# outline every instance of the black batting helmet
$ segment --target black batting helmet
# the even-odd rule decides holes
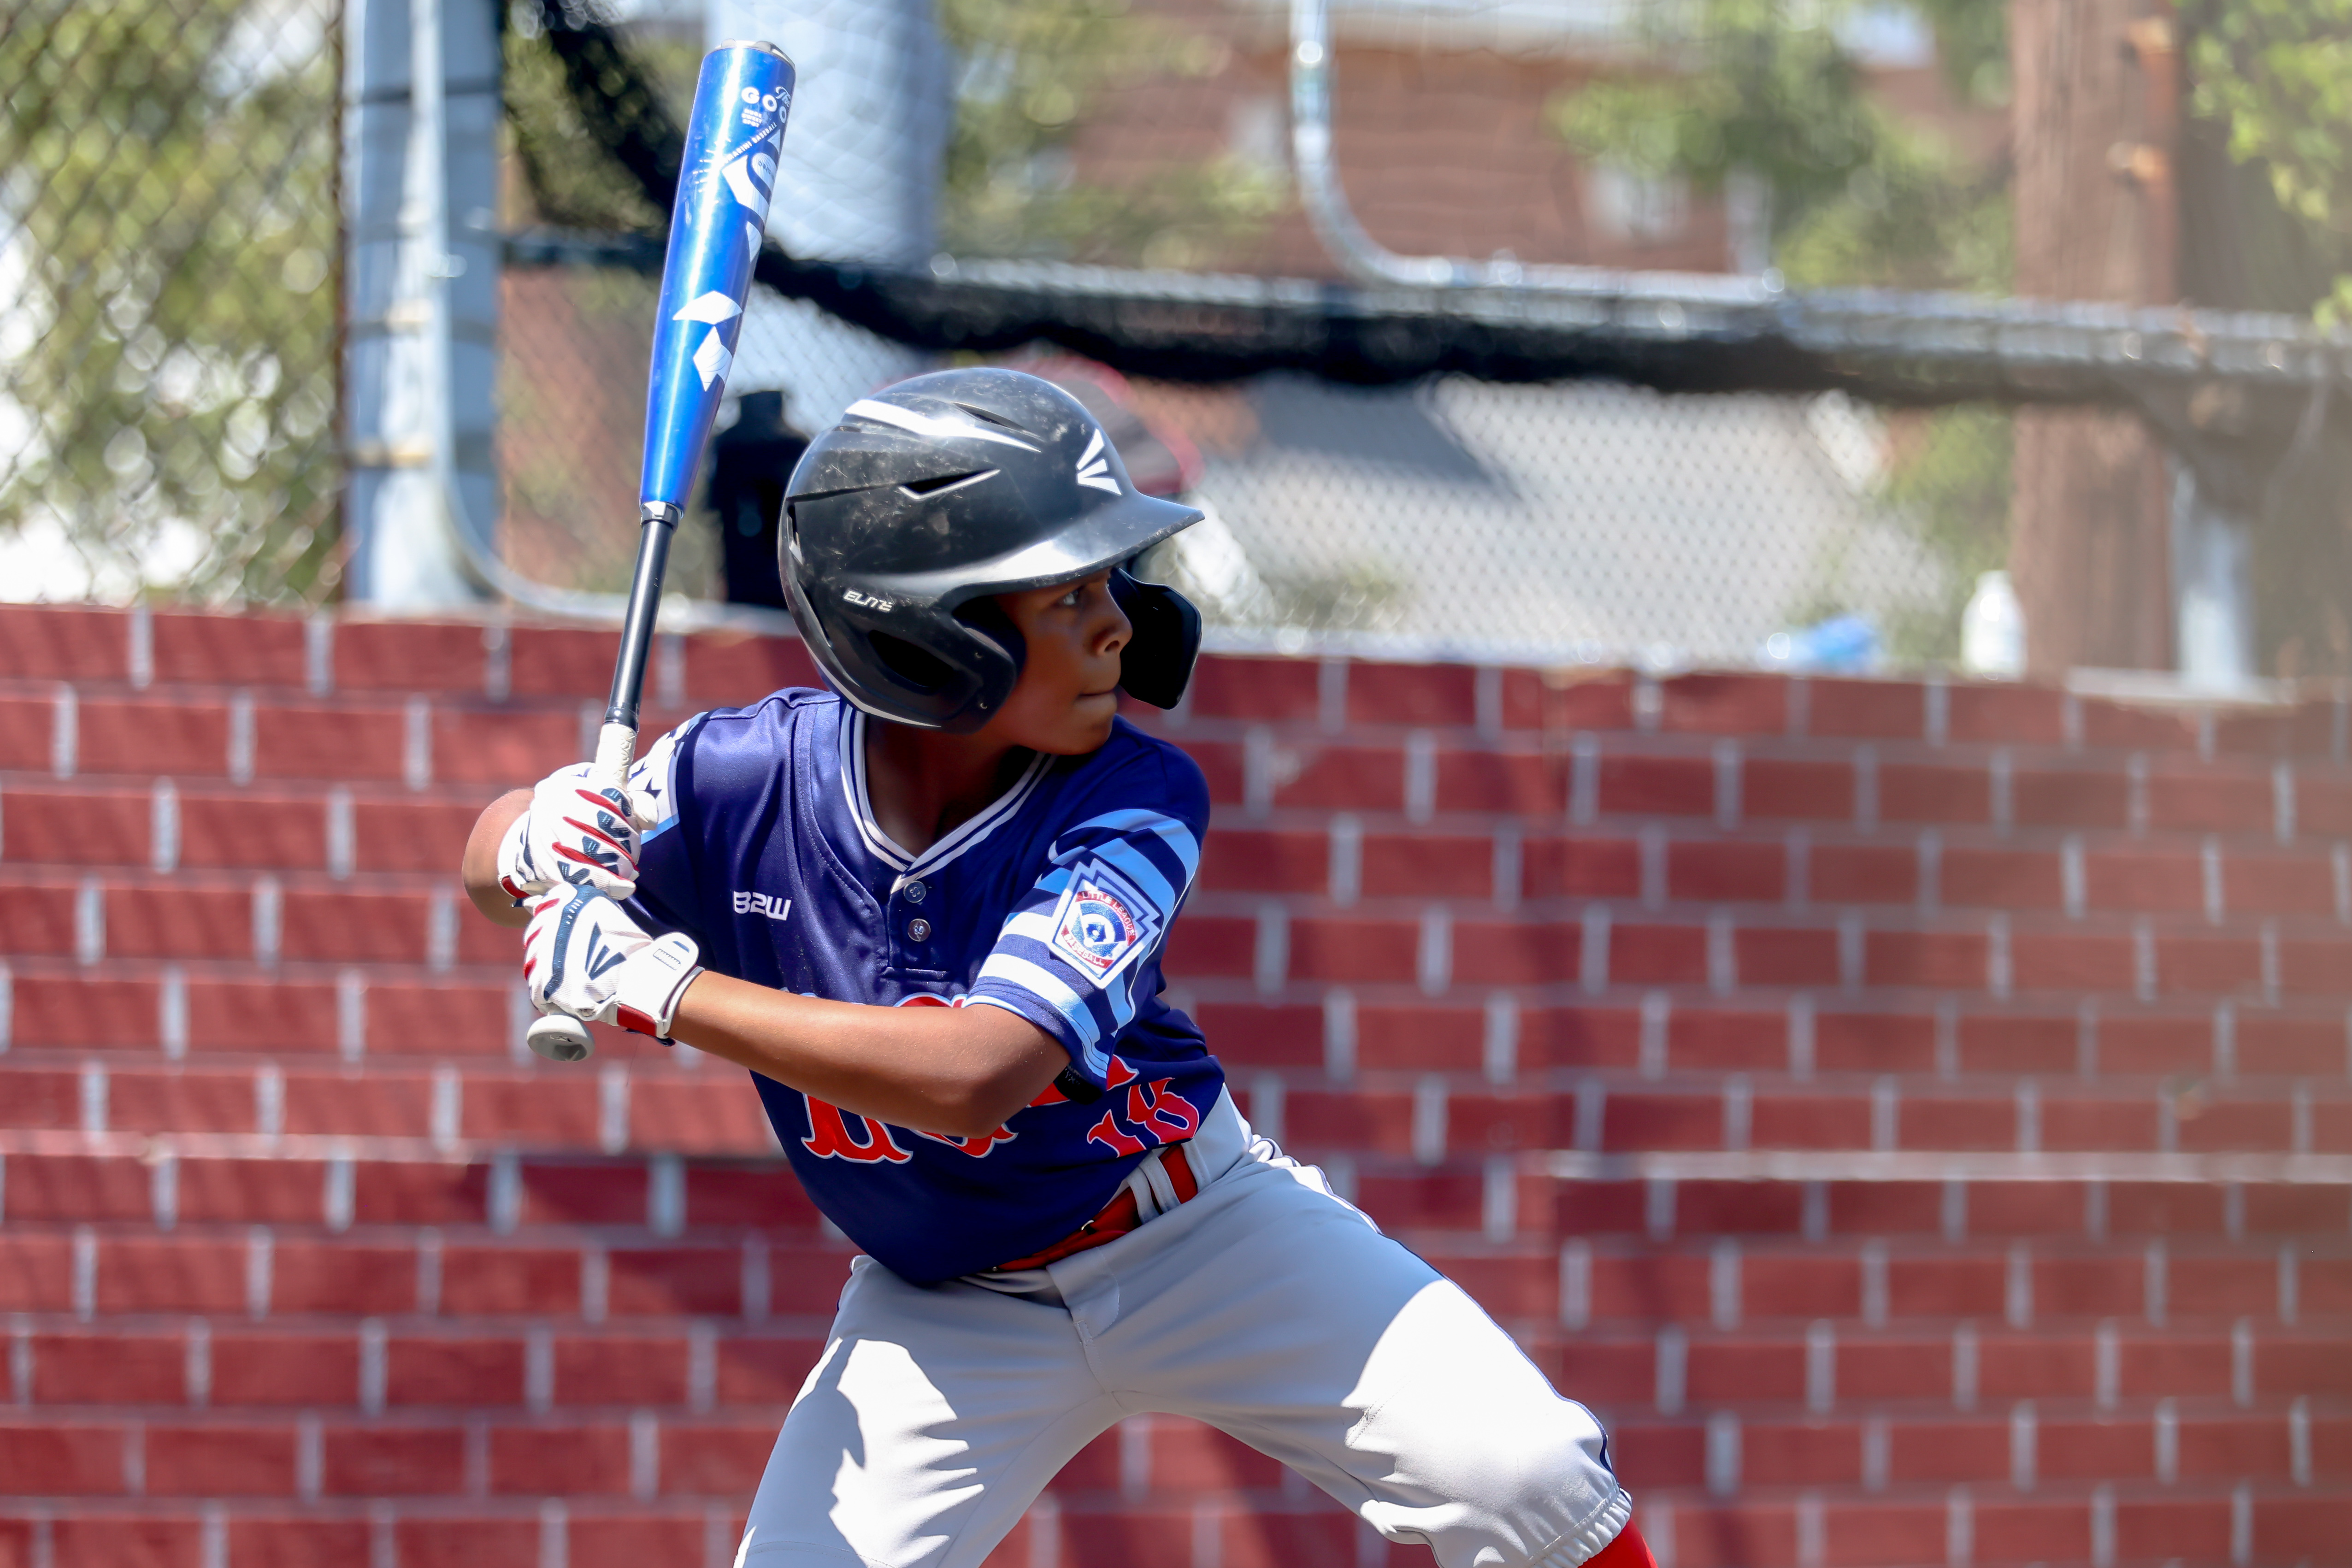
[[[1017,632],[991,595],[1084,577],[1113,566],[1113,590],[1135,630],[1122,655],[1122,687],[1139,700],[1171,708],[1181,697],[1198,649],[1200,617],[1172,589],[1136,581],[1120,563],[1202,518],[1199,510],[1139,493],[1097,421],[1074,397],[1043,379],[1015,371],[976,367],[919,375],[849,405],[840,425],[818,437],[795,468],[786,491],[779,562],[790,608],[814,656],[843,695],[868,713],[917,726],[964,732],[980,727],[1001,708],[1018,679],[1024,651]]]

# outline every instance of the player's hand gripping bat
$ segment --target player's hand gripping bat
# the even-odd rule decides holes
[[[772,192],[796,73],[782,51],[764,42],[729,42],[708,53],[700,68],[670,228],[652,353],[641,485],[641,538],[611,690],[592,765],[592,786],[625,791],[636,742],[641,696],[670,544],[698,470],[741,328],[743,310]],[[527,1040],[536,1053],[557,1061],[581,1061],[593,1049],[586,1026],[567,1016],[544,1016],[530,1024]]]

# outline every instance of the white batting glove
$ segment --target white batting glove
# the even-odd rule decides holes
[[[588,885],[611,898],[625,899],[635,891],[640,836],[632,822],[626,793],[615,788],[599,788],[591,781],[592,766],[583,763],[560,771],[534,785],[530,809],[510,825],[499,844],[497,867],[500,887],[519,903],[563,885]]]
[[[679,998],[700,971],[698,944],[680,932],[654,938],[643,931],[621,906],[591,887],[580,886],[548,893],[536,903],[525,936],[524,975],[532,1003],[543,1013],[562,1013],[585,1021],[606,1023],[667,1041]]]

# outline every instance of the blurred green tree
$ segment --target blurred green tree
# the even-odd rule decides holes
[[[161,591],[227,601],[315,602],[333,593],[341,472],[336,426],[338,260],[335,9],[324,0],[18,0],[0,26],[0,260],[11,280],[0,308],[0,419],[16,426],[0,456],[0,529],[56,529],[104,595]]]

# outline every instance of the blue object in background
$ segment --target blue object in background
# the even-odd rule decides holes
[[[708,53],[701,67],[673,214],[653,346],[641,502],[679,509],[688,501],[734,357],[752,270],[764,232],[795,75],[791,60],[765,43],[730,43]]]
[[[1878,630],[1866,616],[1846,614],[1800,630],[1778,633],[1768,638],[1759,653],[1759,661],[1765,668],[1797,672],[1864,673],[1878,664],[1881,648]]]

